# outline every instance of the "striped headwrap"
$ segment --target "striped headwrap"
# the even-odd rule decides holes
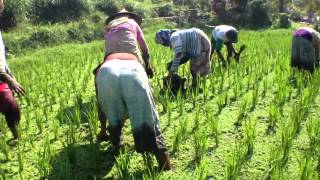
[[[170,46],[170,37],[173,32],[175,32],[175,30],[163,29],[161,30],[160,30],[156,33],[156,37],[155,38],[157,43],[158,43],[164,46]]]

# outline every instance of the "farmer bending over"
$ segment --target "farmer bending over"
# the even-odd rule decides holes
[[[20,119],[20,110],[16,100],[14,96],[13,97],[13,92],[18,94],[19,95],[24,95],[24,90],[22,86],[18,83],[11,73],[11,72],[6,61],[5,53],[5,49],[1,34],[1,31],[0,34],[0,113],[2,113],[5,117],[8,126],[13,135],[14,139],[16,139],[19,137],[18,134],[17,127],[19,123]],[[4,6],[3,0],[0,0],[0,13],[2,13]]]
[[[154,153],[159,164],[159,168],[163,170],[171,170],[170,159],[166,145],[160,131],[159,118],[153,98],[151,89],[149,85],[148,76],[152,79],[153,73],[150,63],[149,51],[142,32],[139,26],[142,21],[141,17],[133,13],[123,10],[111,16],[106,21],[106,25],[105,37],[106,45],[105,49],[106,53],[105,61],[98,70],[96,77],[96,83],[98,103],[102,113],[108,118],[108,128],[110,135],[110,140],[117,153],[122,145],[122,129],[127,118],[130,117],[136,151],[143,154],[150,152]],[[100,135],[106,135],[106,118],[100,115],[101,131]],[[143,54],[141,59],[139,47],[141,48]],[[142,58],[144,61],[144,68],[142,64]]]
[[[301,69],[310,70],[308,71],[313,72],[315,68],[319,66],[320,54],[320,33],[315,30],[311,28],[305,27],[301,27],[303,28],[298,28],[294,33],[292,42],[291,61],[291,66],[294,67]]]
[[[211,69],[210,55],[211,49],[210,41],[207,36],[202,30],[195,28],[190,29],[180,30],[177,31],[164,29],[157,32],[155,37],[156,43],[160,44],[167,47],[171,47],[174,51],[175,55],[174,60],[167,64],[167,68],[169,72],[169,77],[176,73],[177,73],[179,65],[185,64],[187,62],[191,59],[190,64],[190,69],[192,77],[192,87],[197,87],[198,82],[197,81],[198,76],[204,77],[210,73]]]
[[[221,51],[223,47],[223,43],[227,48],[227,60],[228,64],[229,62],[230,57],[234,56],[235,57],[237,61],[239,61],[239,57],[237,57],[237,53],[234,48],[233,45],[233,43],[237,43],[238,41],[238,33],[236,29],[234,27],[226,25],[221,25],[217,26],[214,26],[214,28],[212,32],[211,43],[212,47],[212,51],[210,57],[211,60],[215,50],[217,51],[218,59],[219,59],[219,63],[223,65],[224,66],[226,66],[226,61],[223,56],[221,52]]]

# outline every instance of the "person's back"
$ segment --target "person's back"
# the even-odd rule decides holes
[[[138,35],[137,28],[138,24],[132,19],[130,19],[127,17],[121,17],[123,18],[116,19],[107,26],[105,32],[105,51],[106,55],[113,53],[129,53],[134,54],[142,63],[142,59],[139,47],[138,48],[137,33]]]
[[[303,27],[296,29],[296,30],[293,34],[292,46],[291,61],[291,66],[294,67],[305,69],[310,71],[313,72],[315,67],[318,67],[320,58],[320,33],[311,28],[307,27]]]

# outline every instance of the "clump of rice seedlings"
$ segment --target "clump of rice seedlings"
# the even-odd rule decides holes
[[[280,147],[282,156],[281,157],[281,166],[284,167],[285,167],[289,159],[289,155],[291,148],[293,144],[292,130],[288,129],[283,129],[281,133],[281,142]]]
[[[189,121],[186,119],[182,120],[179,121],[179,126],[173,142],[173,151],[172,149],[173,153],[174,153],[179,151],[179,147],[184,139],[186,138],[188,131],[187,133],[188,123]]]
[[[248,78],[246,86],[246,91],[247,93],[250,89],[252,79],[252,75],[249,75]]]
[[[303,180],[317,179],[318,178],[318,174],[314,169],[312,161],[312,158],[308,152],[304,158],[303,159],[301,163],[300,161],[300,179]]]
[[[0,177],[4,180],[8,179],[6,177],[6,175],[3,169],[0,167]]]
[[[120,152],[120,153],[117,158],[116,161],[116,171],[120,179],[130,179],[131,176],[129,171],[130,159],[131,158],[129,153],[125,152]]]
[[[222,93],[223,91],[223,89],[225,81],[225,75],[222,71],[221,73],[221,77],[219,87],[219,91],[217,92]]]
[[[235,100],[233,101],[237,100],[241,93],[241,91],[240,87],[242,83],[238,81],[239,82],[236,82],[232,90],[233,91],[233,95],[232,100]]]
[[[57,140],[59,136],[60,128],[58,123],[54,121],[52,121],[52,128],[54,136],[54,140]]]
[[[292,113],[291,116],[292,121],[291,126],[294,135],[298,134],[301,130],[301,123],[304,116],[303,117],[303,112],[300,108],[299,105],[294,108]]]
[[[163,98],[160,98],[160,102],[162,105],[164,113],[165,111],[166,113],[170,102],[169,91],[170,90],[166,90],[162,96],[161,97]]]
[[[241,168],[245,161],[245,151],[242,145],[240,144],[236,144],[236,146],[232,151],[231,156],[227,158],[225,173],[225,175],[226,179],[230,180],[234,180],[239,179],[239,175]]]
[[[5,137],[1,136],[0,137],[0,149],[3,154],[4,154],[6,159],[4,160],[7,161],[9,160],[9,148],[6,142]]]
[[[37,168],[39,172],[41,177],[43,178],[47,178],[49,176],[50,170],[50,162],[52,151],[50,147],[50,141],[48,137],[47,137],[44,144],[43,145],[43,150],[41,149],[38,153],[38,159]]]
[[[38,129],[38,134],[41,134],[43,131],[43,124],[42,117],[40,116],[36,117],[35,118],[36,125]]]
[[[256,106],[259,99],[259,86],[255,86],[257,87],[253,90],[252,95],[252,101],[251,108],[250,108],[252,112],[254,110]]]
[[[265,97],[268,89],[269,87],[268,82],[269,84],[268,79],[266,79],[262,81],[264,82],[261,84],[263,84],[262,97]]]
[[[310,119],[307,124],[306,127],[309,140],[309,144],[311,152],[315,153],[317,146],[320,145],[320,121],[316,119]]]
[[[195,124],[193,129],[198,130],[200,126],[200,107],[198,107],[195,109],[194,118],[194,122]]]
[[[208,147],[208,138],[204,132],[199,130],[196,130],[194,136],[194,140],[195,156],[196,160],[201,160],[207,151]]]
[[[24,168],[24,161],[25,157],[23,155],[23,150],[20,146],[22,145],[18,144],[18,153],[17,155],[19,171],[20,179],[22,176],[22,172]]]
[[[193,177],[195,177],[195,179],[202,180],[204,180],[208,178],[208,173],[207,166],[208,168],[208,163],[205,159],[201,159],[199,163],[197,164],[196,165],[196,169],[195,169]]]
[[[206,103],[209,91],[208,90],[207,81],[204,80],[202,84],[203,94],[203,99],[204,103]]]
[[[225,94],[219,96],[217,101],[218,111],[217,110],[216,115],[217,117],[220,113],[221,115],[221,113],[224,107],[225,108],[227,106],[228,102],[228,92],[223,93]]]
[[[269,163],[269,169],[265,172],[263,180],[264,179],[283,179],[283,168],[281,162],[281,151],[277,148],[279,147],[273,147],[270,152]]]
[[[247,98],[244,98],[240,105],[238,113],[237,120],[235,123],[236,126],[240,126],[242,121],[243,121],[243,120],[247,115],[247,103],[248,105],[247,100]]]
[[[220,136],[219,126],[218,119],[215,119],[211,112],[207,112],[207,120],[209,121],[209,125],[212,132],[212,136],[213,135],[215,139],[215,144],[217,148],[219,144],[219,134]]]
[[[247,155],[252,155],[253,153],[254,147],[254,143],[256,136],[256,121],[251,119],[250,117],[245,123],[245,141],[247,148]]]
[[[177,97],[177,103],[179,110],[179,116],[182,116],[184,111],[184,105],[185,105],[183,100],[183,96],[181,91],[179,91]]]
[[[281,116],[280,111],[278,108],[278,107],[273,104],[271,104],[269,108],[268,115],[269,113],[268,122],[268,132],[275,132],[276,129],[278,125],[278,120],[279,120]]]

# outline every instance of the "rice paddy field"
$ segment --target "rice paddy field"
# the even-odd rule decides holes
[[[160,118],[161,128],[170,152],[174,169],[167,172],[158,172],[156,160],[151,163],[145,164],[141,155],[135,152],[129,121],[127,121],[124,131],[126,148],[126,152],[115,158],[112,153],[112,148],[109,142],[96,143],[96,136],[99,131],[99,123],[95,105],[95,94],[92,70],[99,64],[103,57],[103,40],[85,44],[69,44],[43,49],[10,59],[9,63],[18,80],[26,88],[27,96],[18,99],[22,110],[22,118],[19,129],[22,138],[17,142],[10,141],[11,135],[2,116],[0,118],[0,179],[200,179],[318,179],[320,168],[320,123],[319,112],[320,98],[319,93],[320,75],[317,71],[312,75],[289,68],[292,30],[240,31],[238,49],[242,43],[248,47],[241,56],[241,62],[238,64],[233,61],[227,68],[219,68],[215,54],[212,72],[201,85],[201,90],[170,98],[170,94],[160,94],[166,63],[172,59],[173,54],[169,48],[164,48],[154,43],[154,33],[150,30],[145,31],[151,53],[155,76],[151,81]],[[178,73],[188,78],[188,86],[192,85],[188,65],[183,65]]]

